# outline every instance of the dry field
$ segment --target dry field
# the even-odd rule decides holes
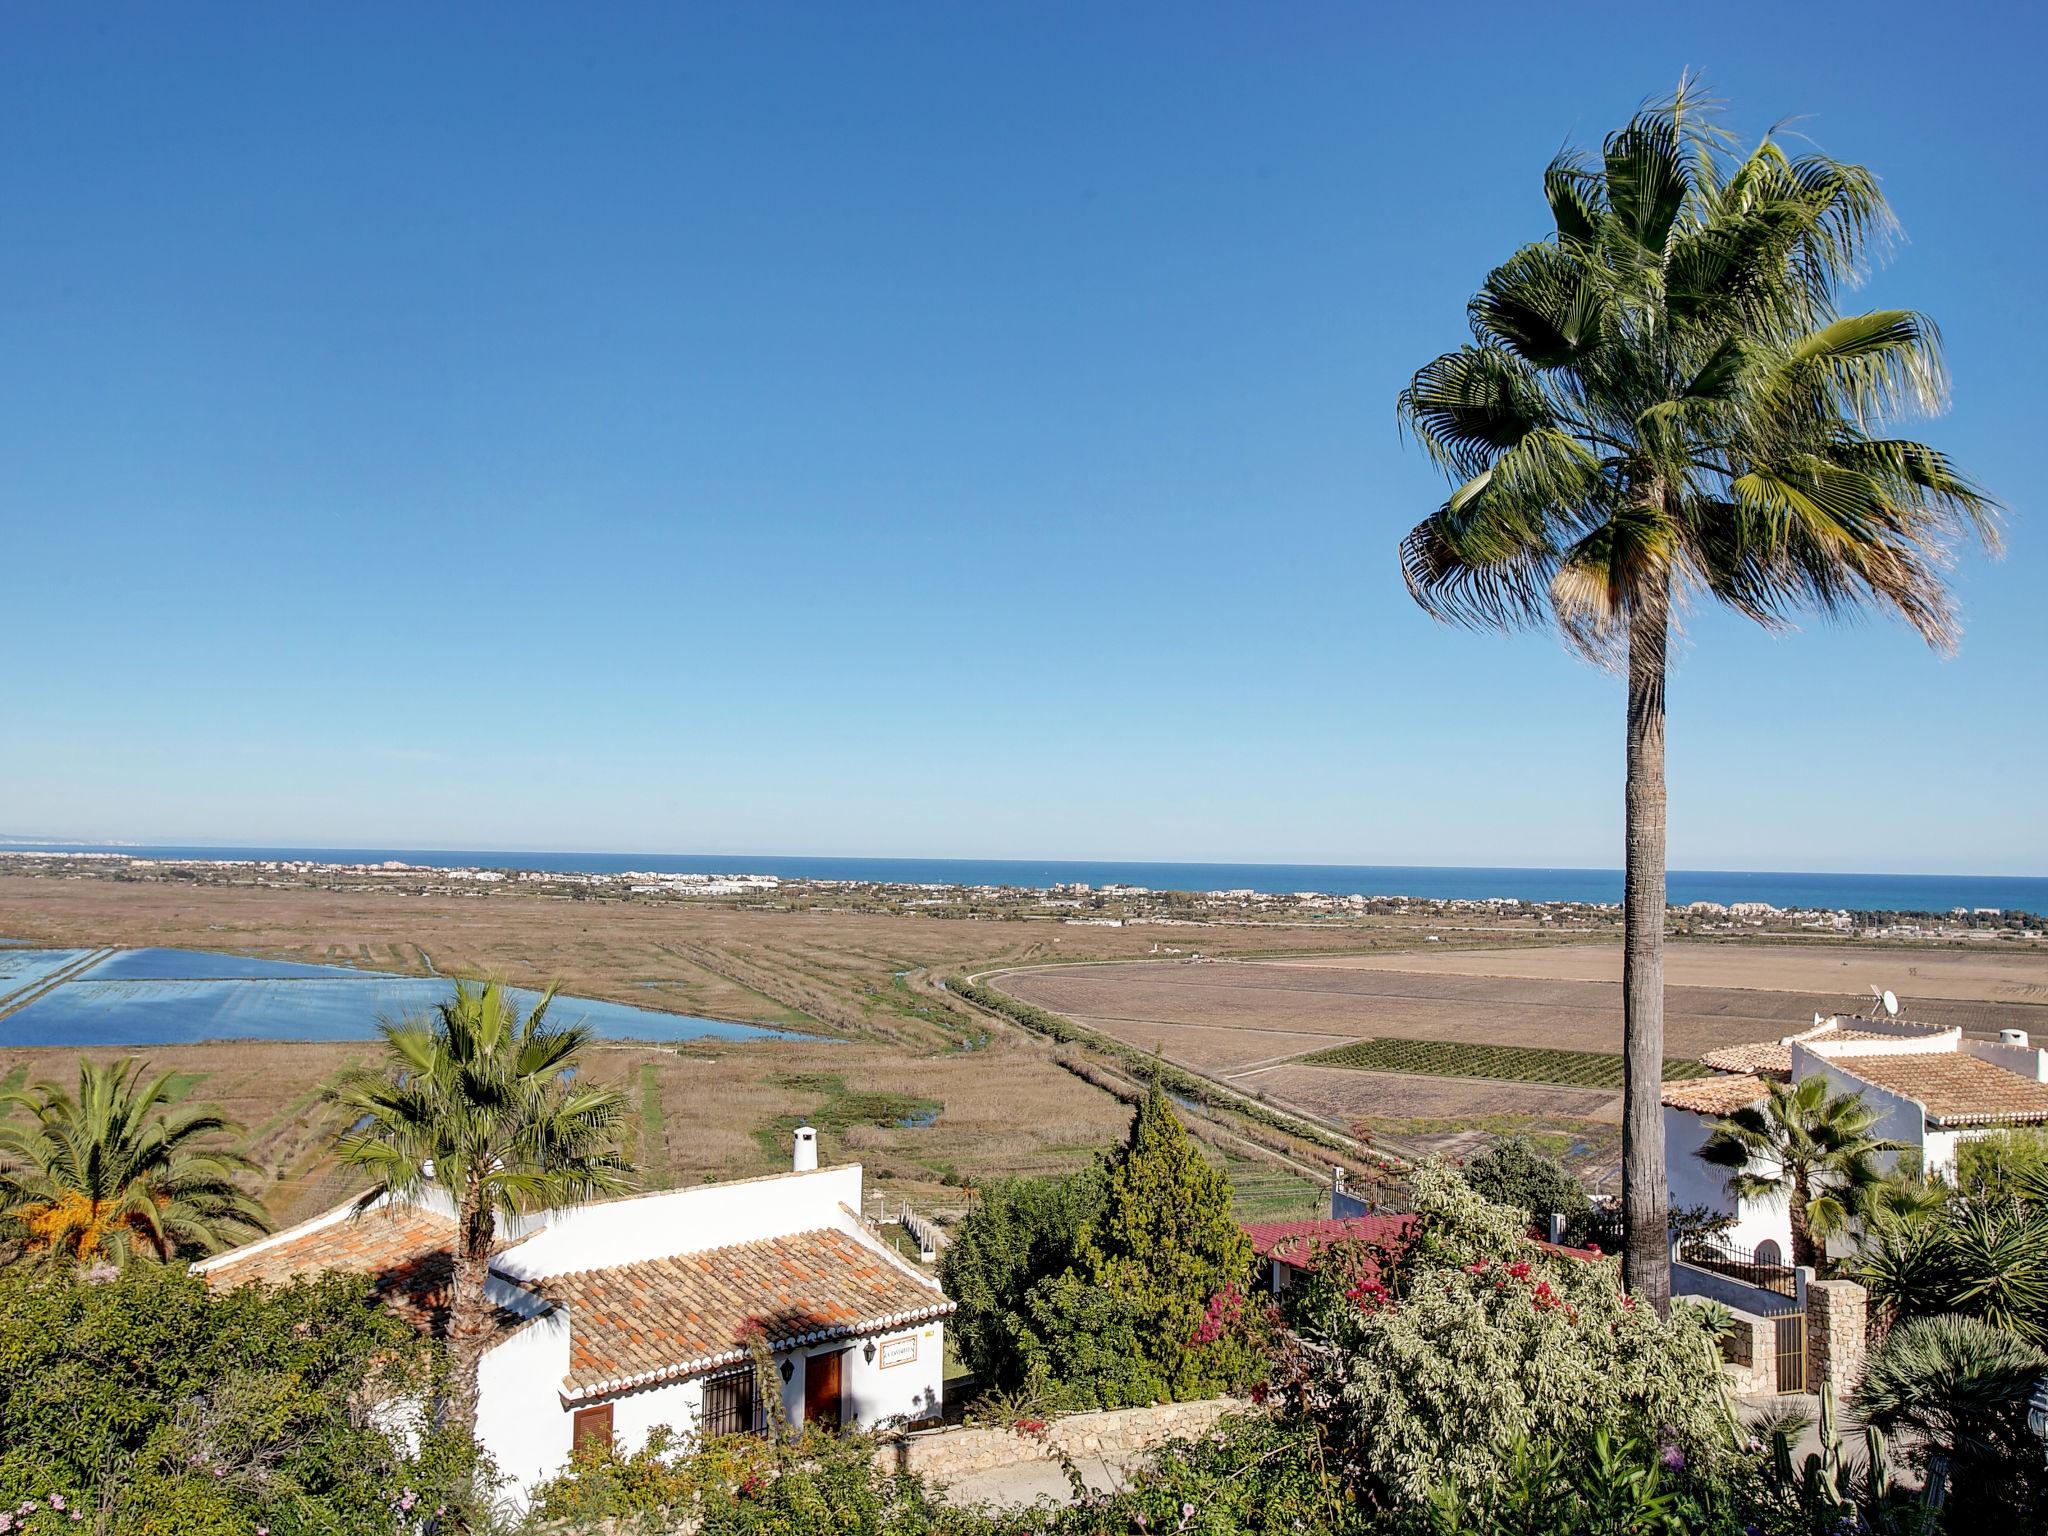
[[[49,946],[166,946],[217,950],[407,973],[494,974],[529,985],[555,979],[572,994],[744,1022],[816,1022],[849,1031],[880,1026],[915,1028],[919,1018],[895,984],[897,971],[949,972],[958,967],[1142,957],[1167,944],[1242,955],[1322,951],[1333,954],[1413,947],[1421,929],[1392,921],[1375,927],[1098,927],[1039,921],[978,921],[845,911],[772,912],[667,903],[549,899],[501,889],[470,897],[422,897],[394,891],[356,892],[149,880],[0,876],[0,935]],[[1508,942],[1527,942],[1535,932],[1529,924],[1502,923],[1489,930]]]
[[[1943,1003],[2048,1005],[2048,945],[2009,943],[1946,950],[1697,940],[1667,946],[1666,973],[1669,986],[1813,994],[1841,999],[1836,1007],[1869,999],[1871,985],[1893,990],[1917,1018]],[[1462,948],[1397,954],[1305,957],[1289,965],[1542,980],[1585,981],[1619,984],[1620,948],[1609,942],[1492,951],[1481,958]]]
[[[1069,1169],[1124,1132],[1129,1112],[1116,1098],[1055,1065],[1049,1045],[1019,1031],[998,1030],[982,1049],[959,1049],[962,1026],[979,1035],[988,1023],[962,1010],[931,982],[961,966],[1147,954],[1157,943],[1186,944],[1188,929],[1113,929],[1030,922],[979,922],[845,912],[751,912],[712,907],[543,899],[515,893],[459,898],[122,880],[0,878],[0,934],[47,946],[166,946],[225,951],[409,973],[493,973],[527,985],[558,978],[569,993],[712,1017],[795,1025],[839,1038],[814,1042],[705,1042],[679,1047],[607,1042],[591,1069],[628,1091],[633,1150],[649,1182],[671,1183],[754,1174],[783,1166],[786,1128],[849,1095],[939,1107],[931,1125],[855,1122],[825,1132],[826,1156],[861,1159],[883,1192],[931,1207],[958,1204],[961,1182]],[[320,1093],[368,1045],[238,1042],[139,1049],[195,1102],[219,1102],[245,1129],[275,1218],[297,1220],[350,1192],[330,1155],[335,1127]],[[1413,932],[1301,931],[1203,929],[1203,946],[1224,951],[1414,943]],[[66,1078],[75,1071],[75,1050],[31,1047],[0,1024],[0,1084]],[[1248,1191],[1270,1176],[1270,1164],[1231,1169]]]
[[[931,1209],[959,1203],[961,1180],[1065,1171],[1126,1131],[1126,1107],[1060,1069],[1027,1041],[1004,1039],[977,1053],[945,1052],[910,1059],[892,1045],[866,1043],[701,1043],[676,1048],[618,1043],[597,1046],[589,1072],[626,1090],[629,1145],[648,1188],[746,1176],[787,1166],[787,1129],[831,1102],[832,1094],[809,1085],[821,1075],[836,1078],[856,1094],[909,1098],[940,1107],[930,1126],[856,1124],[822,1133],[824,1157],[865,1163],[873,1188]],[[180,1073],[178,1088],[190,1102],[219,1104],[246,1129],[248,1149],[259,1165],[259,1191],[280,1224],[304,1218],[352,1194],[355,1184],[333,1161],[330,1148],[340,1125],[319,1099],[323,1088],[352,1063],[372,1059],[368,1045],[253,1043],[153,1047],[137,1051],[158,1070]],[[49,1078],[67,1083],[77,1068],[73,1049],[0,1047],[0,1083],[16,1086]]]
[[[1462,1153],[1484,1132],[1525,1131],[1598,1166],[1614,1151],[1618,1096],[1600,1091],[1288,1065],[1293,1058],[1345,1041],[1378,1036],[1610,1052],[1620,1050],[1619,949],[1611,943],[1538,948],[1449,949],[1235,961],[1117,963],[1019,972],[993,978],[1005,991],[1283,1105],[1414,1148]],[[1908,1016],[1986,1033],[2008,1025],[2048,1034],[2048,1007],[2021,1000],[2048,993],[2048,954],[1716,943],[1673,943],[1667,999],[1667,1053],[1688,1058],[1719,1046],[1777,1038],[1805,1026],[1815,1013],[1852,1010],[1874,982],[1900,993]]]

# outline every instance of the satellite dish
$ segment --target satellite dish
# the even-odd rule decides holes
[[[1812,1022],[1814,1028],[1818,1029],[1826,1023],[1826,1018],[1822,1013],[1814,1013]]]
[[[1885,989],[1881,997],[1881,1003],[1887,1015],[1895,1017],[1899,1011],[1899,1004],[1894,992]]]

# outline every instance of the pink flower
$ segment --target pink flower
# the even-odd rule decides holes
[[[61,1493],[53,1493],[49,1498],[50,1507],[57,1512],[65,1509],[65,1499]]]

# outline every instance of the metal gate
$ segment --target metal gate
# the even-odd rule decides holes
[[[1779,1394],[1802,1393],[1807,1390],[1807,1320],[1804,1311],[1791,1311],[1772,1315],[1770,1320],[1775,1324],[1776,1383]]]

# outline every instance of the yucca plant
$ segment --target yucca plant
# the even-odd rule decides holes
[[[1565,152],[1543,176],[1555,231],[1494,269],[1467,308],[1474,340],[1422,367],[1399,398],[1402,420],[1456,485],[1448,500],[1403,539],[1400,558],[1411,595],[1437,618],[1484,627],[1554,626],[1574,650],[1619,669],[1627,684],[1623,1003],[1626,1068],[1623,1163],[1627,1284],[1661,1309],[1668,1304],[1667,1185],[1660,1106],[1666,901],[1665,676],[1674,618],[1687,601],[1716,601],[1770,628],[1809,610],[1832,616],[1871,606],[1896,613],[1938,649],[1953,646],[1958,626],[1942,577],[1949,543],[1965,531],[1994,544],[1994,503],[1929,445],[1889,434],[1893,417],[1940,407],[1945,385],[1934,325],[1908,309],[1844,315],[1838,303],[1892,227],[1873,173],[1819,154],[1794,157],[1769,134],[1745,155],[1717,128],[1689,82],[1669,102],[1640,112],[1593,156]]]
[[[2048,1210],[2006,1202],[1958,1199],[1940,1212],[1921,1218],[1882,1218],[1875,1222],[1855,1266],[1856,1275],[1869,1291],[1882,1321],[1949,1313],[1972,1316],[2041,1347],[2048,1347]]]
[[[365,1209],[384,1198],[413,1199],[437,1185],[454,1203],[456,1223],[447,1343],[452,1383],[450,1417],[462,1426],[475,1424],[478,1369],[493,1317],[485,1286],[499,1220],[628,1188],[629,1168],[617,1149],[626,1100],[618,1090],[577,1077],[578,1057],[593,1035],[585,1025],[557,1026],[547,1018],[555,994],[552,988],[524,1015],[503,984],[464,982],[426,1018],[381,1026],[385,1060],[344,1076],[329,1098],[353,1123],[338,1141],[341,1160],[375,1180],[359,1203]]]
[[[1833,1093],[1825,1076],[1814,1074],[1795,1084],[1768,1082],[1766,1098],[1715,1122],[1698,1156],[1709,1164],[1729,1169],[1729,1193],[1748,1201],[1784,1200],[1789,1213],[1793,1264],[1818,1267],[1824,1262],[1826,1240],[1847,1230],[1854,1218],[1866,1210],[1885,1182],[1876,1158],[1904,1150],[1903,1144],[1874,1134],[1880,1114],[1856,1092]]]
[[[0,1244],[27,1261],[86,1264],[201,1257],[269,1229],[263,1205],[234,1181],[255,1165],[232,1145],[240,1128],[213,1107],[178,1108],[172,1072],[145,1079],[146,1064],[130,1058],[103,1066],[81,1058],[75,1093],[48,1081],[0,1100],[0,1113],[28,1120],[0,1124]]]

